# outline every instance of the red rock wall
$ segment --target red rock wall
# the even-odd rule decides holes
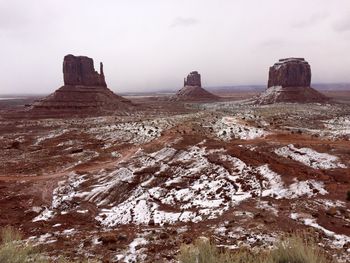
[[[196,86],[201,87],[201,78],[200,74],[196,71],[194,71],[190,73],[187,77],[187,78],[184,79],[184,86]]]
[[[268,87],[276,86],[289,87],[310,87],[311,81],[311,69],[309,64],[304,59],[300,58],[290,58],[286,59],[280,59],[278,63],[274,64],[274,66],[270,67],[269,74]]]
[[[100,66],[100,75],[94,68],[94,64],[93,59],[89,58],[90,57],[80,56],[68,55],[64,57],[63,66],[64,84],[66,85],[97,86],[101,86],[106,87],[105,78],[103,72],[103,66],[101,62]]]

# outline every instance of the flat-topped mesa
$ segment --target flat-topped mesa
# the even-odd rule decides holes
[[[267,89],[255,99],[255,104],[268,104],[288,102],[289,103],[322,103],[330,101],[326,96],[311,87],[311,68],[308,62],[303,58],[284,58],[286,59],[281,59],[270,68]]]
[[[184,80],[184,86],[196,86],[201,87],[201,75],[196,71],[192,71]]]
[[[285,58],[281,59],[271,67],[270,66],[269,73],[268,88],[275,86],[288,87],[310,87],[311,81],[311,68],[308,62],[303,58]]]
[[[92,86],[97,87],[95,86],[107,87],[103,71],[103,65],[104,64],[100,63],[100,73],[95,71],[93,59],[85,56],[76,56],[69,54],[64,57],[63,65],[64,85],[81,86]]]

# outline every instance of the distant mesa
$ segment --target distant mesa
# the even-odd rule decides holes
[[[281,102],[293,102],[304,103],[321,102],[321,103],[329,101],[330,99],[324,95],[312,88],[311,87],[311,68],[308,62],[303,58],[284,58],[286,59],[281,59],[270,68],[269,71],[268,88],[257,98],[256,103],[259,104],[269,104]]]
[[[201,76],[197,71],[193,71],[185,78],[184,79],[184,87],[189,86],[196,86],[201,87]]]
[[[216,101],[220,99],[219,97],[213,94],[202,88],[201,83],[201,75],[196,71],[192,71],[184,80],[184,87],[180,89],[172,99],[178,101]]]
[[[103,70],[103,64],[100,62],[100,73],[95,71],[93,59],[85,56],[76,56],[69,54],[64,57],[63,66],[63,70],[64,86],[61,87],[52,94],[33,104],[31,111],[46,113],[56,111],[63,113],[82,113],[86,114],[93,113],[98,113],[106,111],[122,110],[126,110],[132,106],[130,101],[114,93],[109,89],[107,87]]]

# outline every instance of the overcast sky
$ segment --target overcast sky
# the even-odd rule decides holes
[[[263,84],[267,82],[268,67],[280,58],[293,56],[306,58],[311,64],[314,82],[350,82],[350,0],[295,0],[291,1],[273,0],[98,0],[0,0],[0,93],[49,93],[63,85],[62,66],[63,57],[67,54],[86,55],[93,58],[97,69],[100,61],[104,62],[104,69],[108,86],[116,92],[157,90],[181,88],[185,76],[192,70],[197,70],[201,73],[204,86]]]

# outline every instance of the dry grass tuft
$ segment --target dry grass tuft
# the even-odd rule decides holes
[[[245,249],[240,249],[233,251],[221,251],[207,239],[199,239],[192,245],[181,246],[178,259],[182,263],[329,263],[334,262],[326,256],[322,249],[317,244],[314,239],[307,237],[306,234],[293,234],[292,236],[285,237],[276,244],[276,248],[271,251],[258,253],[258,254],[250,252]]]
[[[268,262],[275,263],[324,263],[333,262],[328,260],[325,254],[321,248],[317,244],[313,238],[309,237],[305,234],[301,234],[297,235],[293,235],[279,242],[276,249],[271,251],[270,256],[270,261]]]
[[[40,263],[47,263],[52,262],[45,255],[41,254],[39,250],[29,243],[22,242],[22,236],[20,232],[14,228],[10,226],[0,229],[0,236],[1,240],[0,249],[0,263],[27,263],[31,262]],[[53,262],[60,263],[74,263],[74,261],[71,261],[63,257],[61,257]],[[101,261],[96,260],[92,260],[87,259],[75,262],[84,263],[97,263]]]
[[[49,262],[42,256],[37,251],[32,245],[21,242],[22,236],[20,232],[13,228],[14,227],[9,226],[2,229],[1,232],[1,240],[2,242],[0,246],[0,263],[23,263],[30,262],[45,263]]]

